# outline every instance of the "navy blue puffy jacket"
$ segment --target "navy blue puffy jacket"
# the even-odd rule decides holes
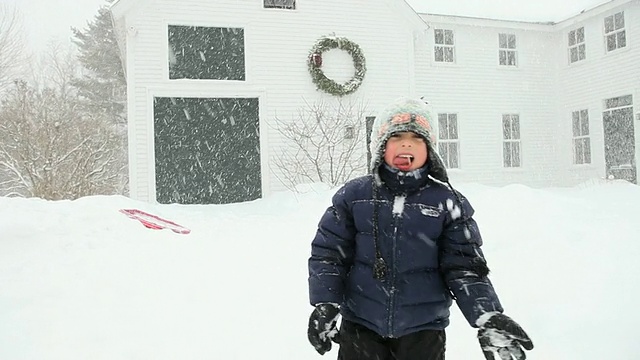
[[[449,323],[452,296],[472,327],[483,312],[503,310],[487,275],[488,269],[480,248],[482,241],[476,224],[472,217],[474,210],[461,194],[457,198],[447,186],[428,179],[417,191],[404,195],[394,195],[387,186],[377,186],[378,241],[380,252],[388,267],[387,277],[379,281],[373,277],[373,265],[376,258],[373,233],[374,201],[374,177],[370,175],[351,180],[333,195],[332,204],[323,215],[313,242],[309,264],[310,304],[327,303],[340,303],[341,314],[346,319],[360,324],[385,337],[398,337],[425,329],[444,329]]]

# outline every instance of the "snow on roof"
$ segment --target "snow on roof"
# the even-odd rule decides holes
[[[509,0],[405,0],[415,11],[421,14],[432,14],[503,20],[533,22],[559,22],[601,5],[616,0],[541,0],[533,1]]]

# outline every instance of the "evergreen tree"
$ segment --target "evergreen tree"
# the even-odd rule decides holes
[[[78,59],[83,69],[82,76],[71,83],[77,88],[82,107],[95,118],[105,119],[110,122],[117,137],[116,142],[122,145],[114,158],[119,159],[121,167],[117,167],[128,184],[128,175],[126,171],[127,165],[127,148],[126,79],[110,11],[106,5],[100,8],[97,15],[87,23],[87,27],[83,31],[72,27],[73,37],[73,43],[78,47]],[[128,186],[125,185],[124,194],[128,193]],[[106,0],[107,3],[111,3],[115,0]]]
[[[78,48],[79,54],[78,59],[85,70],[82,77],[74,82],[74,86],[78,87],[79,95],[85,99],[85,104],[90,110],[113,118],[115,123],[121,125],[126,125],[126,81],[110,12],[107,7],[103,6],[99,10],[97,14],[84,30],[72,28],[74,37],[73,42]]]

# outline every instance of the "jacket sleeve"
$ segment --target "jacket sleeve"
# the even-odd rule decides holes
[[[472,327],[477,327],[476,321],[483,313],[495,311],[502,313],[503,309],[497,295],[488,277],[489,269],[481,249],[482,239],[477,224],[472,218],[474,210],[465,198],[459,195],[460,201],[448,201],[447,207],[449,211],[439,243],[440,247],[439,261],[442,274],[459,308]]]
[[[311,245],[311,255],[308,262],[310,303],[314,306],[319,303],[342,303],[346,278],[353,262],[354,244],[356,230],[354,226],[353,216],[349,202],[345,197],[346,192],[344,187],[333,196],[332,204],[325,212],[320,220],[316,234]]]

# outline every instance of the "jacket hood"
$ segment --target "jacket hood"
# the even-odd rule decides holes
[[[379,167],[383,164],[384,153],[387,140],[394,134],[400,132],[412,132],[417,134],[424,138],[427,146],[428,154],[427,160],[428,170],[428,175],[442,182],[448,182],[448,176],[443,162],[436,150],[436,138],[432,131],[433,116],[431,108],[424,100],[401,97],[392,102],[381,111],[376,118],[373,125],[371,134],[370,151],[372,155],[370,165],[370,172],[375,175],[377,180],[380,181],[379,172]]]

